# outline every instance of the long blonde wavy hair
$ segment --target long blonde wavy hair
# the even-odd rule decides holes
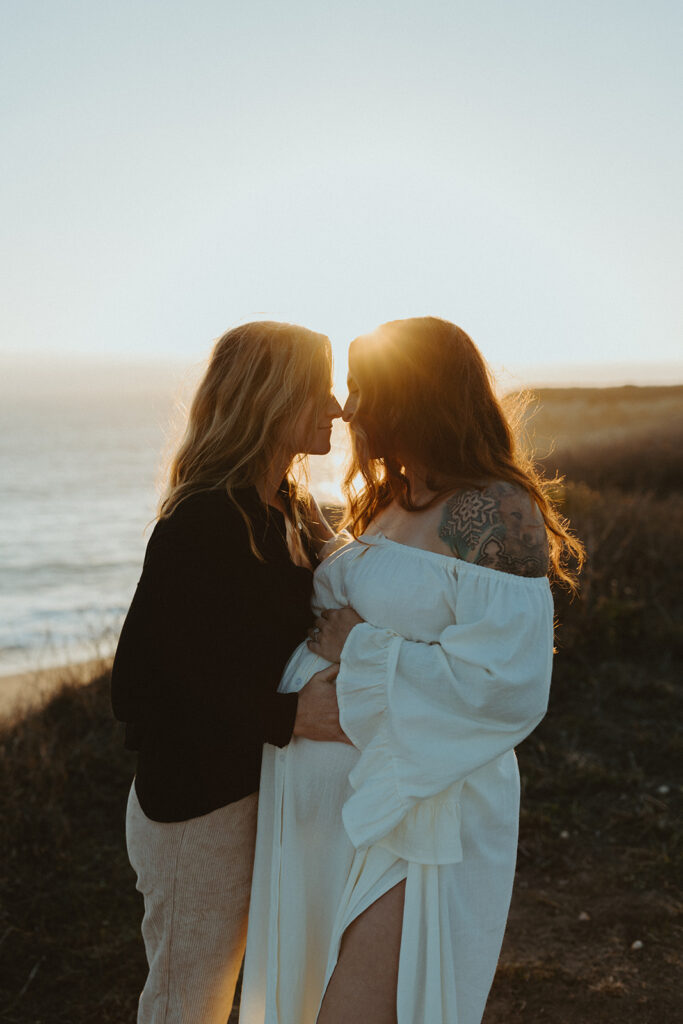
[[[521,485],[538,507],[546,524],[553,577],[573,590],[584,559],[584,549],[554,505],[549,493],[555,481],[545,481],[528,454],[517,445],[509,418],[495,394],[491,373],[476,345],[460,327],[439,318],[425,317],[389,322],[351,342],[348,370],[359,385],[359,403],[351,424],[352,455],[343,486],[346,499],[346,524],[357,538],[376,515],[393,501],[412,511],[430,507],[457,487],[481,487],[483,481],[499,480]],[[435,496],[420,506],[414,501],[403,465],[421,467]],[[359,475],[364,480],[360,489],[354,484]]]
[[[292,456],[287,473],[292,512],[296,524],[305,530],[307,525],[302,511],[306,503],[307,492],[301,483],[307,461],[303,455],[296,460],[303,472],[293,473],[292,430],[307,402],[314,396],[316,417],[327,401],[331,390],[332,360],[330,338],[297,325],[268,321],[252,322],[230,329],[216,341],[206,370],[189,409],[184,435],[171,461],[158,512],[158,519],[168,517],[187,496],[198,491],[223,489],[245,518],[253,552],[261,557],[255,545],[249,517],[236,498],[237,490],[259,485],[266,477],[274,462]]]

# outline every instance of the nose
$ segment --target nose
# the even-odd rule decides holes
[[[347,423],[352,419],[357,409],[358,403],[358,397],[356,393],[350,393],[348,397],[341,413],[343,421]]]
[[[330,395],[330,402],[328,407],[329,413],[331,419],[335,419],[343,416],[343,412],[341,407],[338,401],[334,395]]]

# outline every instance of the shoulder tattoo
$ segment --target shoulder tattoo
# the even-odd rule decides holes
[[[450,549],[453,555],[464,560],[515,575],[530,577],[545,576],[548,570],[548,545],[546,529],[540,512],[522,487],[505,482],[497,482],[481,490],[470,489],[459,491],[446,502],[439,530],[439,537]]]

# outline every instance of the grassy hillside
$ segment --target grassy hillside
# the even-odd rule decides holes
[[[651,488],[589,487],[584,481],[594,464],[586,458],[560,492],[563,507],[590,555],[579,599],[557,594],[558,632],[551,705],[547,718],[518,751],[524,791],[516,890],[503,952],[484,1024],[621,1024],[624,1019],[653,1024],[676,1019],[681,978],[681,876],[683,788],[676,772],[683,750],[680,680],[683,558],[683,492],[667,483],[668,464],[650,459]],[[83,687],[68,685],[43,707],[0,728],[0,979],[0,1021],[4,1024],[127,1024],[135,1019],[135,1002],[146,969],[139,931],[141,903],[125,853],[123,819],[133,766],[109,712],[106,674]],[[608,464],[626,435],[635,452],[639,434],[617,417],[598,448]],[[549,414],[567,422],[580,397],[568,391],[564,418],[558,393],[552,392]],[[616,395],[595,395],[587,407],[625,408]],[[672,389],[647,389],[670,417]],[[589,441],[580,421],[574,451],[586,453]],[[648,431],[662,426],[651,411],[642,413]],[[640,394],[628,397],[632,409],[644,400]]]
[[[0,885],[3,891],[0,906],[0,1022],[35,1024],[77,1024],[94,1021],[104,1024],[122,1024],[135,1020],[135,996],[144,977],[144,956],[139,935],[140,904],[126,856],[123,834],[126,798],[135,763],[123,748],[120,727],[111,720],[107,674],[82,687],[69,682],[42,707],[0,728]]]
[[[527,409],[524,423],[526,438],[550,477],[559,472],[572,481],[582,481],[594,488],[615,487],[625,491],[649,491],[661,495],[683,491],[683,386],[646,387],[543,389],[535,393]]]
[[[683,384],[678,386],[593,388],[543,388],[532,393],[533,400],[527,412],[527,426],[540,454],[555,448],[558,452],[580,449],[587,445],[599,445],[608,449],[616,443],[654,433],[678,423],[679,429],[683,419]]]

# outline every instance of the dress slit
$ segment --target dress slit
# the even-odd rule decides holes
[[[359,909],[352,919],[346,926],[339,942],[338,956],[329,979],[324,989],[317,1015],[319,1017],[328,989],[334,978],[339,962],[339,957],[348,929],[362,916],[366,914],[381,900],[400,886],[404,886],[403,903],[401,911],[400,930],[397,952],[396,969],[396,985],[394,991],[394,1004],[397,1000],[398,988],[398,974],[400,969],[402,940],[405,923],[405,887],[407,878],[390,885],[383,893],[377,895],[363,910]],[[348,979],[349,986],[353,988],[353,979]]]
[[[346,931],[357,918],[401,882],[406,882],[406,891],[408,887],[408,863],[385,849],[377,846],[357,851],[353,861],[346,886],[340,904],[333,930],[333,935],[323,989],[316,1015],[317,1020],[326,991],[337,964],[343,938]]]

